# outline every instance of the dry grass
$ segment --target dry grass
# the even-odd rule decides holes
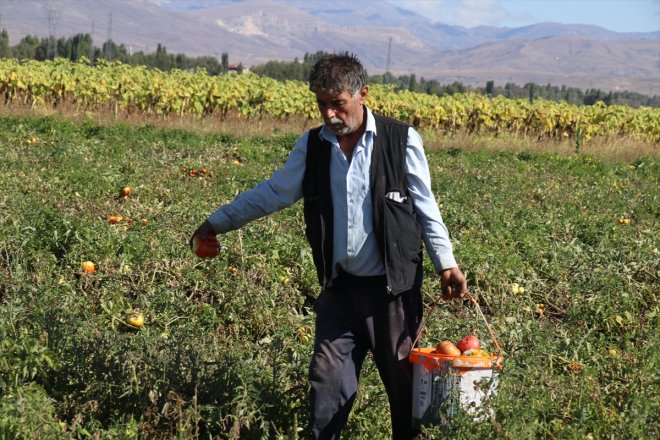
[[[80,111],[74,108],[45,108],[33,109],[28,106],[11,105],[0,107],[0,116],[53,116],[75,121],[91,120],[102,125],[108,125],[118,122],[123,122],[135,125],[151,125],[166,129],[179,129],[199,132],[226,133],[239,137],[252,136],[266,137],[279,133],[301,134],[306,130],[321,124],[321,119],[314,120],[297,117],[284,120],[271,117],[264,117],[252,119],[239,118],[235,113],[223,118],[212,116],[201,118],[193,116],[170,116],[120,113],[116,115],[112,110],[92,111]],[[576,146],[575,139],[558,140],[550,139],[523,138],[506,134],[498,136],[487,134],[469,134],[462,132],[449,134],[430,129],[420,129],[427,150],[436,151],[452,148],[457,148],[467,151],[501,151],[543,153],[554,153],[564,156],[576,155]],[[579,152],[610,162],[632,162],[644,156],[657,158],[660,154],[660,144],[631,136],[596,138],[581,145]]]
[[[570,156],[576,154],[576,143],[574,139],[568,139],[560,141],[553,139],[538,139],[531,137],[523,138],[510,135],[470,135],[463,133],[451,135],[426,130],[421,133],[425,141],[426,148],[430,150],[441,150],[451,148],[457,148],[467,151],[509,151],[518,153],[525,151],[536,153],[555,153],[561,156]],[[637,139],[629,135],[628,137],[620,137],[598,138],[581,145],[579,150],[580,154],[586,154],[608,162],[633,162],[641,157],[652,157],[656,158],[660,156],[660,145],[644,139]]]
[[[101,125],[110,125],[118,122],[122,122],[137,126],[150,125],[165,129],[178,129],[206,133],[227,133],[238,137],[253,136],[270,136],[276,133],[293,133],[300,134],[306,130],[320,124],[321,120],[306,120],[302,118],[292,118],[288,120],[266,117],[252,119],[240,118],[235,114],[229,114],[224,119],[213,115],[202,118],[190,115],[178,116],[173,115],[167,116],[142,113],[138,114],[119,113],[115,115],[112,110],[90,111],[81,111],[73,107],[45,108],[38,108],[34,109],[29,106],[15,105],[6,106],[0,106],[0,116],[23,116],[58,117],[78,122],[90,120]]]

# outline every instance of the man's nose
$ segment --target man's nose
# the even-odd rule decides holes
[[[334,118],[336,113],[334,109],[330,106],[328,106],[326,107],[321,109],[321,113],[324,119],[329,119]]]

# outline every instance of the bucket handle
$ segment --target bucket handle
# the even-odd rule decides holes
[[[481,310],[479,304],[472,295],[465,291],[465,295],[471,303],[475,306],[478,313],[483,320],[490,335],[496,348],[498,353],[502,350],[501,346],[485,316]],[[438,304],[441,297],[439,295],[433,302],[427,314],[427,317],[423,319],[418,332],[413,342],[412,347],[415,347],[419,340],[424,329],[427,320],[429,316],[433,313],[435,309]]]

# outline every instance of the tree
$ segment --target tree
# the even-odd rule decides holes
[[[189,67],[195,67],[204,68],[209,75],[217,75],[221,73],[221,65],[216,57],[208,56],[203,56],[192,60],[189,63]]]
[[[534,83],[529,83],[525,85],[525,88],[528,89],[528,98],[530,103],[533,103],[535,96],[535,88],[536,88]]]
[[[90,34],[75,34],[71,39],[70,49],[68,57],[72,60],[75,61],[79,60],[82,56],[88,57],[90,53],[93,49],[93,43],[92,38]]]
[[[28,35],[20,40],[18,44],[12,48],[13,57],[20,59],[36,59],[37,48],[39,45],[39,41],[38,37]]]
[[[303,63],[313,65],[324,56],[328,54],[327,52],[323,51],[318,51],[312,54],[306,53],[305,54],[303,59]]]
[[[8,33],[4,28],[3,30],[0,34],[0,58],[8,58],[12,56],[12,52],[9,43],[9,37]]]
[[[489,80],[488,82],[487,80],[485,91],[486,95],[491,97],[494,96],[494,88],[495,90],[494,82],[493,80]]]
[[[129,58],[128,52],[124,44],[118,45],[112,40],[107,40],[103,45],[101,50],[104,58],[110,61],[116,60],[124,62],[128,62]]]
[[[441,96],[444,94],[444,89],[442,85],[436,80],[431,80],[427,81],[423,81],[422,83],[423,85],[423,89],[427,94],[431,94]]]
[[[224,52],[223,52],[221,56],[221,64],[222,70],[223,72],[227,72],[229,68],[229,64],[228,53]]]
[[[586,105],[592,105],[600,101],[605,102],[606,95],[601,90],[597,89],[589,89],[585,94],[583,103]]]
[[[409,83],[408,90],[412,92],[413,92],[416,90],[417,86],[416,78],[415,74],[411,74],[409,79]]]
[[[465,93],[466,89],[466,88],[461,82],[455,81],[449,85],[445,88],[447,94],[451,95]]]
[[[383,84],[390,84],[397,83],[397,81],[393,74],[390,72],[388,71],[383,74]]]
[[[166,71],[171,69],[175,64],[172,56],[167,54],[166,47],[158,43],[156,52],[154,58],[153,62],[153,66],[161,70]]]

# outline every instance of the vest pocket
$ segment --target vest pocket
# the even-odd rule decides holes
[[[411,201],[407,198],[385,197],[383,213],[385,242],[385,263],[390,277],[389,281],[394,292],[410,289],[416,279],[417,267],[422,258],[421,247],[421,228],[416,218]]]

